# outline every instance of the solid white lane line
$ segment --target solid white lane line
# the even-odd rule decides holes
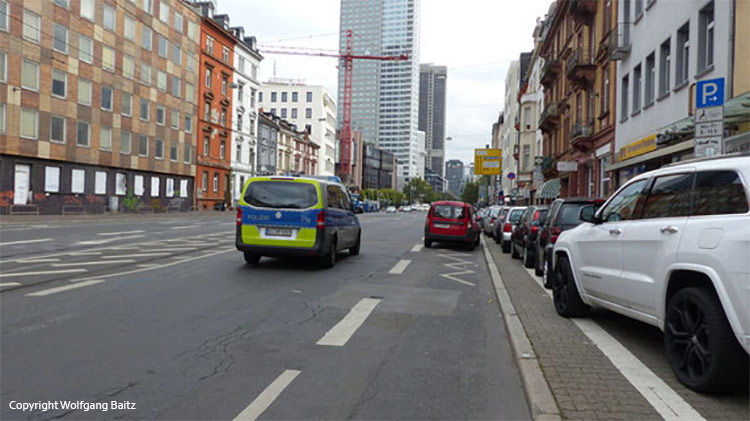
[[[53,274],[73,273],[82,272],[87,272],[87,269],[63,269],[65,270],[42,271],[29,272],[15,273],[0,273],[0,277],[8,277],[29,276],[33,276]]]
[[[297,370],[285,370],[282,374],[273,381],[255,400],[239,414],[234,419],[234,421],[255,421],[274,401],[283,391],[301,372]]]
[[[76,256],[98,255],[99,255],[103,254],[101,253],[103,252],[70,252],[66,253],[62,253],[65,254]]]
[[[413,252],[420,252],[423,246],[422,244],[417,244],[410,250]]]
[[[145,237],[145,235],[130,235],[132,236],[108,238],[99,240],[92,240],[80,241],[74,244],[79,245],[101,245],[117,241],[120,241],[129,239],[140,238]]]
[[[401,274],[407,267],[410,264],[411,260],[403,259],[402,259],[387,273],[392,274]]]
[[[134,234],[138,234],[146,232],[143,230],[135,230],[133,231],[117,232],[113,232],[97,233],[97,235],[102,236],[113,236],[117,235]]]
[[[120,260],[110,260],[106,261],[86,262],[63,263],[53,264],[49,266],[56,267],[60,267],[83,266],[87,266],[102,265],[124,263],[133,263],[136,261],[132,259],[124,259]]]
[[[592,319],[571,319],[581,330],[602,352],[665,420],[677,420],[682,419],[703,420],[704,418],[686,401],[624,346]],[[541,277],[536,276],[533,269],[526,269],[529,274],[540,286],[547,295],[552,299],[552,291],[544,288]]]
[[[76,289],[104,282],[103,280],[89,280],[91,281],[80,282],[67,285],[39,291],[32,293],[26,294],[26,296],[45,296],[74,289]]]
[[[150,249],[141,247],[139,250],[142,252],[147,252],[145,251],[154,252],[161,252],[182,251],[186,251],[197,250],[197,247],[174,247],[164,248]]]
[[[10,242],[0,243],[0,246],[13,245],[21,244],[25,244],[41,242],[53,241],[53,239],[51,238],[43,238],[45,239],[28,240],[16,241]]]
[[[381,300],[382,299],[364,298],[357,303],[342,320],[327,332],[317,343],[317,345],[334,346],[344,346],[351,337],[364,322]]]
[[[3,287],[16,286],[21,285],[21,283],[15,282],[11,282],[7,283],[0,283],[0,288]]]
[[[166,252],[157,252],[155,253],[150,253],[132,254],[116,256],[103,256],[100,258],[105,259],[118,259],[126,257],[126,258],[141,257],[161,256],[170,255],[170,253]]]
[[[57,262],[60,260],[56,258],[40,259],[34,259],[30,258],[23,260],[17,262],[20,263],[46,263]]]
[[[177,226],[169,228],[172,230],[188,229],[193,228],[197,228],[202,226],[200,225],[191,225],[187,226]]]
[[[152,268],[160,265],[158,264],[138,264],[137,267],[144,268]]]

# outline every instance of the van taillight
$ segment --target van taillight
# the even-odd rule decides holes
[[[509,223],[505,223],[503,228],[503,232],[512,232],[512,225]]]
[[[325,228],[326,223],[325,222],[325,211],[323,210],[319,212],[317,216],[317,228]]]
[[[559,227],[554,227],[550,229],[550,242],[551,244],[555,244],[558,238],[562,231]]]
[[[237,214],[236,225],[239,226],[242,224],[242,212],[241,208],[238,207],[237,210]]]

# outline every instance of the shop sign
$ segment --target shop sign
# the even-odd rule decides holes
[[[644,138],[620,148],[619,153],[619,161],[623,161],[656,150],[657,148],[656,134],[652,134]]]
[[[560,172],[573,172],[577,171],[577,162],[575,161],[558,161],[557,164],[557,170]]]

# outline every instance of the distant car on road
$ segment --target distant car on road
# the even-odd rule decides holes
[[[388,206],[386,209],[386,213],[396,213],[397,211],[396,207],[394,206]]]
[[[337,252],[348,249],[351,256],[360,254],[361,228],[345,186],[335,182],[299,177],[252,177],[246,183],[237,209],[236,248],[243,252],[247,264],[257,264],[263,256],[306,256],[319,258],[324,267],[329,268],[335,265]]]
[[[424,230],[424,244],[425,248],[429,248],[435,242],[447,242],[463,244],[472,250],[479,244],[480,238],[480,227],[474,220],[475,212],[473,207],[467,203],[454,201],[442,201],[433,203],[427,215]]]

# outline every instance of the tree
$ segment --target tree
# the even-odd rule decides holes
[[[464,189],[461,197],[463,201],[464,201],[470,204],[476,204],[479,198],[479,183],[475,182],[467,182],[464,187]]]
[[[430,201],[431,203],[433,197],[432,188],[423,178],[414,178],[405,185],[403,189],[403,193],[410,202],[420,202],[424,203]]]

